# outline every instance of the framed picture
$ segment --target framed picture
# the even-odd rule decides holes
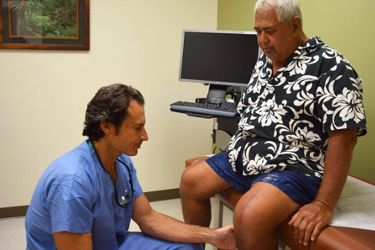
[[[1,7],[0,24],[0,49],[20,49],[43,50],[89,50],[90,43],[89,40],[89,0],[0,0]]]

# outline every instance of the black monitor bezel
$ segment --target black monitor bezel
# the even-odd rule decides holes
[[[188,29],[184,29],[182,32],[181,51],[180,58],[179,71],[178,80],[184,82],[193,82],[207,84],[219,85],[232,86],[238,86],[243,87],[245,86],[249,83],[247,82],[240,83],[236,82],[231,82],[215,81],[204,79],[196,79],[184,78],[181,76],[182,72],[184,54],[184,50],[185,38],[186,33],[211,33],[224,34],[243,35],[247,35],[256,36],[257,35],[255,31],[239,31],[217,30],[200,30]],[[261,54],[261,50],[258,45],[257,50],[258,48],[258,53],[257,60]],[[251,74],[253,72],[250,72],[250,76]],[[249,71],[251,70],[250,68]]]

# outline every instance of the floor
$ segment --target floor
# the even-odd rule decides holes
[[[18,218],[0,219],[0,250],[12,250],[25,249],[26,245],[25,233],[24,226],[24,217],[16,217]],[[172,200],[160,201],[151,203],[151,206],[157,211],[175,218],[182,221],[182,216],[180,199],[174,199]],[[224,207],[224,212],[223,225],[232,224],[232,212],[228,209]],[[133,221],[130,226],[130,231],[140,231],[138,226]],[[212,250],[212,246],[207,244],[206,249],[208,250]]]

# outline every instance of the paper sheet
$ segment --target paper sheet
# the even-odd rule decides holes
[[[349,176],[344,187],[344,188],[333,215],[332,223],[329,225],[337,226],[357,228],[365,229],[370,230],[375,230],[375,186],[359,180],[350,176]]]

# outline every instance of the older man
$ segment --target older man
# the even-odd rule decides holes
[[[303,33],[301,9],[297,0],[259,0],[255,6],[255,30],[258,36],[258,43],[263,52],[255,67],[248,86],[238,106],[238,110],[241,118],[237,130],[225,151],[218,154],[185,170],[182,177],[180,188],[185,222],[198,225],[208,225],[210,221],[210,197],[219,192],[232,187],[244,194],[237,204],[234,213],[234,226],[238,249],[277,249],[277,241],[274,232],[278,225],[292,215],[290,223],[299,242],[305,245],[316,239],[322,229],[329,223],[347,177],[353,150],[358,136],[366,134],[366,123],[362,101],[362,93],[361,80],[345,58],[335,50],[325,45],[318,37],[309,38]]]
[[[27,240],[27,249],[156,249],[202,249],[202,245],[189,243],[210,243],[222,248],[235,248],[235,243],[232,226],[214,230],[207,228],[189,225],[157,212],[152,209],[142,190],[136,175],[136,171],[129,156],[135,156],[144,141],[149,140],[145,127],[144,99],[140,92],[133,88],[122,84],[115,84],[101,88],[88,105],[86,113],[85,127],[82,133],[90,138],[71,151],[60,157],[47,168],[40,180],[35,190],[25,219]],[[128,232],[131,218],[138,224],[143,233],[134,233]]]

